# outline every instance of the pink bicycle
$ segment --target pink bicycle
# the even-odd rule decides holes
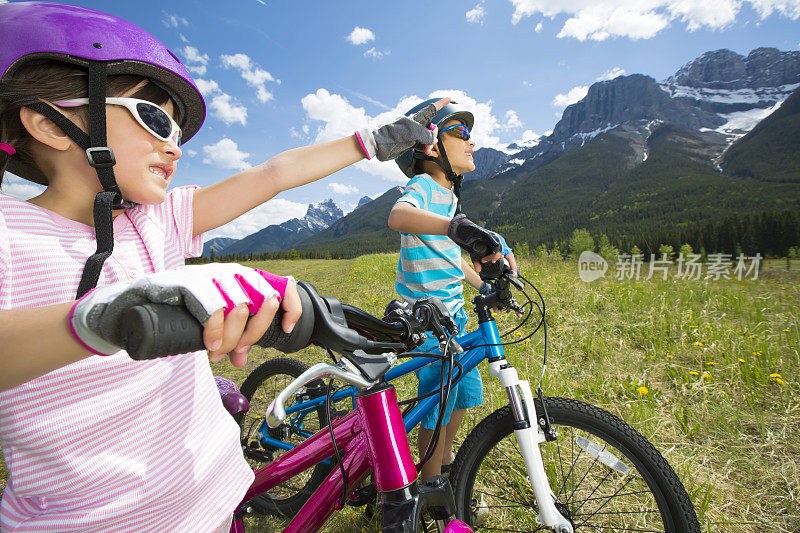
[[[303,305],[302,317],[289,336],[280,329],[280,312],[259,344],[292,353],[312,342],[345,356],[335,364],[317,364],[306,371],[280,392],[268,409],[267,420],[271,427],[279,427],[287,417],[284,404],[309,382],[329,377],[356,387],[355,409],[343,417],[332,420],[327,427],[263,468],[255,470],[255,479],[235,514],[231,531],[237,533],[245,531],[243,517],[250,511],[248,501],[321,462],[334,458],[334,468],[286,528],[286,532],[316,532],[336,509],[340,509],[371,473],[381,500],[384,532],[417,532],[427,515],[437,523],[438,530],[449,533],[472,532],[471,528],[457,518],[454,496],[447,477],[437,476],[420,487],[417,481],[418,469],[412,457],[394,387],[383,378],[392,365],[396,353],[404,352],[421,343],[420,331],[435,330],[443,343],[448,343],[457,330],[437,299],[420,300],[409,315],[407,342],[372,341],[346,325],[337,311],[338,300],[320,297],[310,284],[301,283],[299,291]],[[192,351],[202,347],[202,328],[183,308],[149,303],[129,309],[123,319],[125,346],[131,356],[137,359],[147,359]],[[246,408],[246,401],[234,392],[223,395],[223,402],[232,414]],[[425,354],[434,357],[447,358],[441,354]]]

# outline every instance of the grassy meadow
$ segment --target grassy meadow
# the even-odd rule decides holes
[[[579,279],[577,263],[521,258],[522,273],[540,289],[546,301],[548,324],[548,370],[543,386],[546,395],[576,398],[600,406],[621,417],[652,441],[675,469],[691,496],[705,532],[800,532],[800,387],[798,381],[800,366],[800,273],[763,269],[757,280],[684,280],[670,273],[665,281],[660,274],[650,280],[617,280],[613,269],[600,279],[587,284]],[[377,254],[349,260],[308,260],[256,262],[249,265],[313,282],[320,292],[379,315],[392,297],[397,254]],[[530,340],[506,348],[507,358],[534,384],[540,375],[544,343],[541,332]],[[463,437],[483,417],[506,403],[505,393],[483,365],[485,404],[470,412],[462,428]],[[332,518],[326,531],[372,531],[377,523],[368,521],[359,509],[346,508]],[[214,364],[214,372],[240,383],[255,366],[278,353],[256,347],[242,370],[224,363]],[[250,525],[265,531],[281,530],[283,524],[270,518],[255,518]],[[322,351],[312,348],[297,356],[308,363],[325,360]],[[512,328],[518,320],[513,315],[499,314],[497,318],[501,332]],[[416,385],[408,381],[399,384],[402,396]],[[470,287],[465,296],[468,301],[475,293]],[[1,478],[7,475],[0,463]],[[473,316],[469,328],[477,325]]]

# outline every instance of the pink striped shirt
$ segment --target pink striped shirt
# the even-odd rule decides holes
[[[133,361],[122,352],[108,357],[91,356],[0,394],[0,444],[10,476],[0,505],[0,529],[4,531],[210,531],[226,521],[254,478],[241,453],[238,427],[223,408],[204,352],[145,362]],[[0,194],[0,310],[44,306],[73,300],[86,258],[96,250],[94,229],[27,202]],[[185,258],[201,254],[202,237],[192,237],[192,186],[170,190],[164,204],[132,208],[114,219],[115,251],[103,266],[99,286],[182,265]]]

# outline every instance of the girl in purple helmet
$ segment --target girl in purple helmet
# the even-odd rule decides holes
[[[202,124],[206,107],[188,72],[165,46],[142,29],[110,15],[83,8],[39,1],[0,4],[0,176],[4,168],[47,187],[42,194],[25,202],[0,193],[0,411],[0,441],[9,476],[0,507],[0,528],[4,531],[161,531],[167,522],[174,531],[225,531],[233,510],[252,480],[252,473],[242,456],[236,425],[222,408],[207,361],[228,358],[241,367],[251,344],[265,332],[279,305],[286,309],[282,327],[289,332],[301,312],[292,280],[233,264],[185,267],[184,258],[201,254],[202,233],[225,224],[283,191],[317,180],[368,156],[388,160],[418,143],[433,143],[435,134],[427,127],[440,102],[419,116],[328,143],[291,150],[207,188],[168,188],[182,153],[181,145],[192,137]],[[125,298],[183,304],[204,324],[205,352],[148,361],[132,361],[121,348],[114,322],[105,318]]]

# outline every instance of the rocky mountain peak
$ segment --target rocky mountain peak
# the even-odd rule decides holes
[[[670,97],[653,78],[639,73],[593,84],[584,99],[567,107],[554,129],[553,139],[565,140],[578,134],[595,135],[604,130],[627,122],[660,120],[667,121],[689,128],[694,129],[721,122],[717,116],[696,108],[690,108],[680,104]]]
[[[665,80],[666,84],[705,89],[724,89],[735,90],[747,88],[776,87],[800,82],[800,52],[794,51],[783,52],[775,48],[765,48],[753,49],[746,57],[727,49],[722,49],[705,53],[684,65],[672,76]]]
[[[331,224],[343,216],[343,210],[330,198],[320,202],[309,204],[307,212],[303,220],[312,231],[319,231],[326,228]]]
[[[363,196],[359,201],[357,205],[357,209],[358,208],[372,201],[372,200],[373,199],[368,196]]]

